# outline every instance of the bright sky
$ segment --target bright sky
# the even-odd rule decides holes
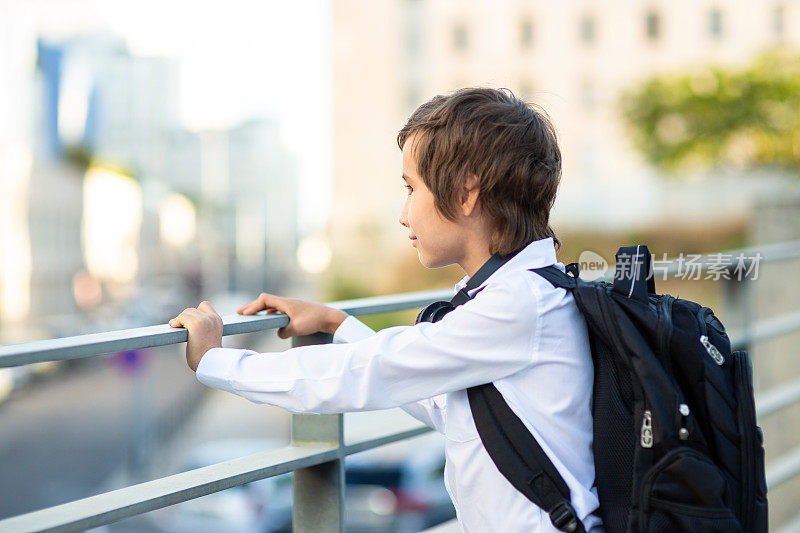
[[[329,0],[237,0],[215,1],[184,0],[71,0],[39,3],[49,12],[47,25],[57,33],[70,34],[70,24],[76,31],[86,25],[124,36],[134,55],[172,57],[180,63],[180,117],[189,128],[228,127],[247,117],[274,116],[280,121],[285,144],[298,160],[301,203],[301,228],[307,231],[321,226],[327,218],[331,184],[332,111],[331,106],[331,32]],[[67,13],[70,22],[53,15],[53,9]]]

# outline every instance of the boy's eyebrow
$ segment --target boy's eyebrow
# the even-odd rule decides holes
[[[404,181],[408,182],[408,178],[403,172],[402,176],[401,176]]]

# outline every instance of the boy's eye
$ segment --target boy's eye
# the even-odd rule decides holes
[[[413,188],[409,185],[405,185],[406,189],[407,189],[409,194],[412,192],[413,192]]]

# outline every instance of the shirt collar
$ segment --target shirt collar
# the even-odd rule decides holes
[[[553,237],[548,237],[530,243],[512,258],[504,264],[483,283],[476,290],[497,276],[514,270],[518,270],[544,267],[555,264],[558,266],[562,263],[557,263]],[[469,280],[468,274],[455,284],[455,292],[457,292],[466,286]],[[559,269],[564,270],[563,265]]]

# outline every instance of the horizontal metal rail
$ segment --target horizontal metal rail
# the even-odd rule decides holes
[[[62,361],[116,352],[176,344],[186,342],[188,338],[188,330],[172,328],[168,324],[29,342],[0,346],[0,368],[19,366],[46,361]],[[326,305],[340,309],[354,316],[385,313],[422,307],[434,301],[452,297],[453,290],[434,290],[335,302]],[[227,336],[285,327],[289,322],[288,316],[281,314],[264,315],[226,315],[223,319],[223,335]]]
[[[726,267],[730,268],[738,266],[741,257],[743,266],[749,266],[754,258],[763,262],[776,262],[800,257],[800,240],[764,245],[758,245],[734,249],[708,254],[701,254],[696,258],[692,258],[691,263],[679,261],[675,259],[669,260],[665,269],[659,269],[656,275],[661,274],[673,276],[679,273],[681,269],[690,264],[704,272],[713,267]]]
[[[796,379],[792,381],[778,386],[770,390],[760,393],[757,398],[756,405],[757,418],[760,420],[767,417],[800,401],[800,379]]]
[[[766,474],[766,478],[768,489],[774,489],[787,481],[797,476],[800,471],[800,447],[795,447],[794,449],[775,460],[769,465],[767,465]]]
[[[738,349],[741,347],[768,340],[800,330],[800,312],[767,319],[757,322],[753,325],[745,332],[730,332],[729,335],[733,349]]]

